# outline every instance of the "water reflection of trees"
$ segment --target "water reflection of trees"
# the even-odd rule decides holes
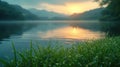
[[[95,22],[90,23],[92,22],[88,23],[72,23],[71,26],[74,27],[78,27],[86,29],[93,31],[98,31],[105,32],[107,36],[119,36],[120,34],[120,21],[116,21],[112,22],[108,21],[109,22],[104,21],[106,22],[102,21],[101,22],[97,22],[93,23]]]
[[[102,31],[106,32],[108,36],[119,36],[120,34],[120,21],[116,21],[112,22],[108,21],[109,22],[103,22],[101,23],[102,29]]]
[[[84,22],[80,23],[73,23],[69,25],[73,27],[78,27],[86,29],[93,31],[101,31],[101,26],[99,22],[90,22],[86,23],[85,21],[85,23]]]
[[[8,38],[12,35],[20,35],[25,31],[30,29],[34,26],[36,25],[34,24],[32,24],[28,23],[30,24],[24,23],[0,23],[0,41],[4,39],[4,38]]]

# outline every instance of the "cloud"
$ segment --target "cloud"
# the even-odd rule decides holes
[[[38,4],[40,5],[36,8],[38,9],[45,10],[52,11],[65,14],[69,15],[75,13],[81,13],[85,11],[86,11],[100,7],[98,6],[100,5],[94,2],[90,2],[92,1],[88,2],[90,1],[86,2],[67,2],[62,5],[60,4],[54,4],[44,3]]]
[[[42,9],[50,11],[58,12],[59,13],[70,14],[74,13],[83,12],[87,10],[93,9],[98,7],[98,3],[97,5],[94,1],[93,3],[94,0],[4,0],[2,1],[6,1],[12,4],[16,4],[20,5],[25,8],[33,8]]]
[[[82,2],[91,1],[93,0],[40,0],[40,2],[42,2],[43,4],[43,2],[51,4],[63,4],[67,2]]]
[[[41,3],[45,3],[54,4],[63,4],[67,2],[80,2],[93,1],[91,0],[4,0],[2,1],[6,1],[13,4],[17,4],[24,5],[24,4],[29,5],[37,5]]]

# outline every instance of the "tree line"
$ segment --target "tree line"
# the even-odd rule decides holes
[[[94,0],[100,3],[100,6],[105,6],[103,5],[108,6],[106,8],[102,13],[103,17],[102,15],[101,20],[108,20],[113,21],[111,20],[115,21],[119,21],[120,19],[120,0]]]

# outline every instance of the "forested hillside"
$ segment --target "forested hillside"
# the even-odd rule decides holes
[[[71,15],[72,20],[73,19],[82,20],[99,20],[101,18],[102,14],[101,14],[104,9],[105,8],[98,8],[96,9],[90,10],[85,12]]]
[[[37,16],[32,14],[32,13],[25,9],[17,5],[13,5],[9,4],[6,2],[0,0],[0,20],[26,20],[31,19],[29,20],[39,19],[39,17],[37,17]]]

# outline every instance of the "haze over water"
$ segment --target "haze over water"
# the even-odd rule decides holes
[[[73,44],[78,42],[90,40],[95,39],[99,39],[104,37],[104,33],[102,31],[101,33],[99,22],[97,21],[77,21],[72,20],[68,21],[7,21],[1,21],[0,24],[0,33],[1,31],[0,36],[1,34],[0,41],[0,57],[6,58],[4,57],[8,56],[12,57],[12,42],[14,42],[16,49],[19,51],[28,49],[30,46],[31,40],[34,44],[32,45],[35,47],[39,45],[44,46],[46,46],[50,44],[48,43],[52,44],[52,46],[61,46],[59,45],[65,46],[69,46]],[[56,45],[56,43],[60,43],[58,44]],[[7,50],[4,49],[8,48],[7,49]]]
[[[11,29],[11,31],[5,32],[4,31],[2,32],[6,34],[10,36],[8,37],[4,37],[1,39],[1,43],[3,43],[7,41],[7,42],[12,41],[19,42],[17,41],[22,42],[26,42],[30,40],[39,40],[37,41],[45,40],[43,41],[48,40],[56,40],[60,41],[58,40],[73,41],[79,41],[93,39],[98,39],[102,37],[103,37],[103,33],[100,30],[100,26],[98,21],[26,21],[22,22],[22,21],[16,22],[15,21],[13,22],[6,23],[6,22],[3,23],[5,24],[1,23],[3,25],[7,25],[7,29],[6,26],[2,27],[6,30],[9,29]],[[11,27],[15,25],[20,25],[16,27],[15,28],[14,30],[14,26],[12,29]],[[10,32],[12,32],[13,30],[14,32],[10,34]],[[92,26],[93,25],[95,26]]]

